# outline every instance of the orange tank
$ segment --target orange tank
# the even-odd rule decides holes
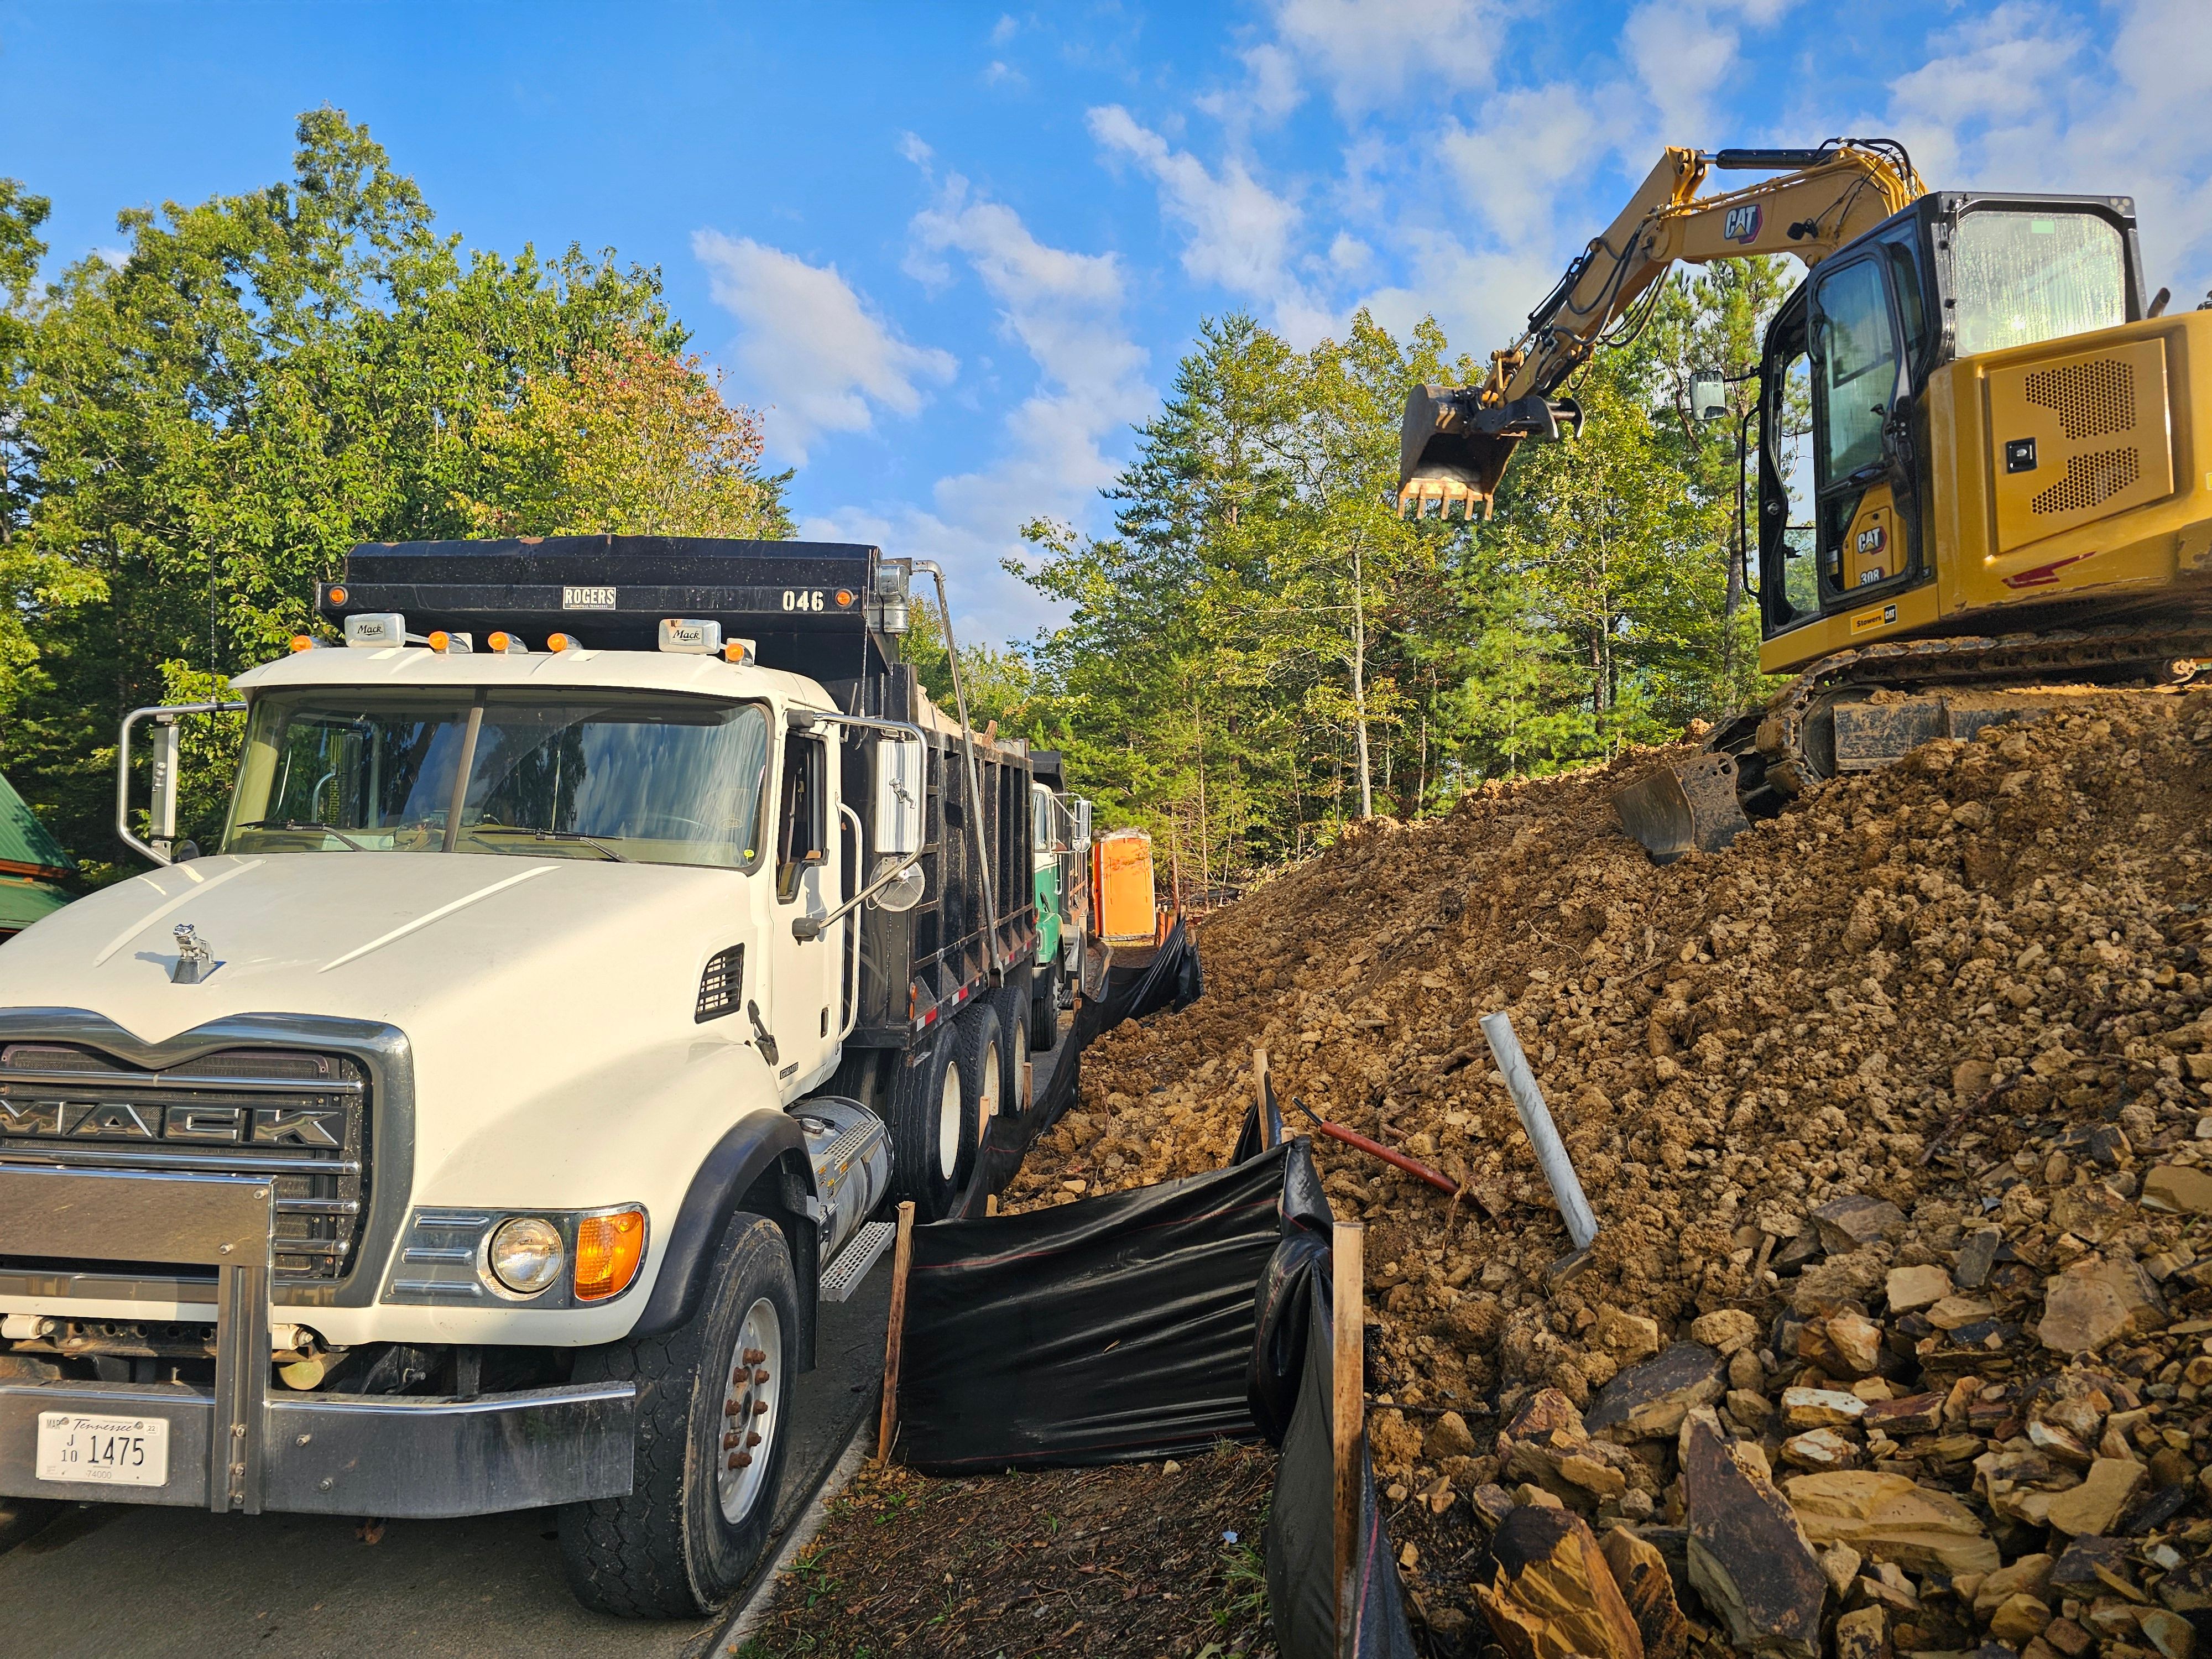
[[[1125,828],[1100,837],[1094,845],[1093,890],[1099,933],[1109,942],[1150,941],[1155,937],[1155,911],[1152,851],[1149,836],[1140,830]]]

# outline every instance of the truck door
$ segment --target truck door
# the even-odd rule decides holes
[[[768,945],[768,998],[781,1096],[787,1100],[814,1085],[834,1065],[842,1021],[847,919],[817,938],[802,941],[793,933],[794,921],[826,915],[838,902],[842,838],[837,833],[836,776],[825,738],[805,732],[787,731],[779,772],[774,899]]]

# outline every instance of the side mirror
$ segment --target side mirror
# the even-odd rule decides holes
[[[924,810],[923,745],[918,742],[882,737],[874,743],[876,784],[872,837],[876,854],[903,858],[921,852],[923,842]]]
[[[116,829],[123,843],[158,865],[167,866],[176,860],[177,810],[180,777],[180,732],[176,721],[181,715],[244,711],[245,702],[227,701],[143,708],[131,711],[123,720],[118,739]],[[149,717],[155,722],[151,732],[151,797],[149,813],[149,839],[142,839],[132,830],[131,794],[133,728]]]
[[[1699,371],[1692,373],[1689,385],[1690,403],[1693,418],[1703,422],[1721,418],[1728,414],[1726,384],[1723,377],[1716,371]]]
[[[1092,803],[1087,799],[1077,798],[1072,803],[1074,822],[1074,845],[1078,848],[1087,847],[1092,842]]]

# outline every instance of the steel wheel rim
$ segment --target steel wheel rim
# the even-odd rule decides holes
[[[774,1304],[763,1297],[752,1303],[743,1319],[725,1375],[725,1394],[719,1432],[718,1497],[724,1520],[735,1526],[745,1521],[762,1492],[781,1419],[782,1364],[781,1320]]]
[[[947,1064],[940,1090],[937,1126],[938,1162],[941,1177],[950,1182],[956,1174],[961,1150],[961,1109],[962,1081],[957,1063]]]
[[[1018,1096],[1030,1058],[1030,1047],[1026,1021],[1022,1021],[1014,1031],[1014,1059],[1013,1075]],[[1016,1103],[1017,1111],[1026,1109],[1027,1103],[1018,1098]]]
[[[999,1042],[995,1040],[987,1046],[982,1057],[983,1076],[981,1085],[978,1119],[978,1142],[980,1146],[990,1123],[999,1112],[1003,1089],[1003,1066]]]

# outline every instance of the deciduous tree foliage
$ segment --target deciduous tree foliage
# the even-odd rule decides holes
[[[1759,329],[1785,290],[1778,269],[1740,264],[1668,289],[1638,338],[1599,356],[1574,386],[1591,417],[1578,443],[1523,447],[1489,521],[1405,521],[1395,511],[1400,416],[1412,384],[1473,377],[1431,321],[1400,342],[1362,312],[1340,340],[1301,353],[1245,315],[1208,321],[1114,489],[1115,534],[1094,540],[1042,520],[1028,527],[1036,561],[1010,567],[1067,607],[1067,622],[1018,652],[970,651],[970,700],[982,716],[1070,751],[1069,772],[1114,822],[1151,828],[1188,890],[1309,851],[1352,818],[1437,811],[1486,781],[1570,766],[1729,712],[1758,694],[1756,621],[1734,566],[1737,422],[1692,421],[1686,386],[1692,368],[1741,378],[1755,367]],[[1753,382],[1735,378],[1735,412],[1748,408]],[[941,651],[925,671],[942,680]]]
[[[662,302],[658,272],[571,249],[556,259],[464,250],[363,127],[326,108],[300,118],[293,179],[254,192],[119,215],[127,249],[118,261],[88,257],[35,289],[44,202],[0,180],[0,572],[11,599],[0,635],[0,767],[95,874],[112,870],[114,735],[121,712],[138,704],[205,696],[311,624],[313,587],[360,541],[521,532],[746,526],[745,534],[787,534],[780,478],[760,476],[757,421],[723,404]],[[191,740],[185,818],[198,834],[213,830],[227,776],[228,738],[218,727]]]

